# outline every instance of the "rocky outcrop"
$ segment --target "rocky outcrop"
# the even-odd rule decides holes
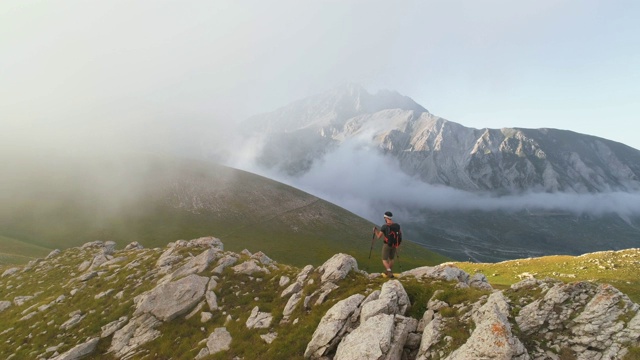
[[[118,251],[112,243],[99,241],[55,254],[46,260],[33,261],[23,268],[1,269],[5,276],[0,277],[1,358],[51,360],[99,357],[121,359],[174,357],[178,351],[181,358],[202,359],[219,356],[226,358],[286,358],[303,356],[308,359],[379,359],[402,360],[427,359],[553,359],[620,359],[640,345],[640,306],[610,285],[581,281],[566,284],[554,279],[538,280],[532,275],[504,290],[493,290],[482,273],[470,275],[451,264],[409,270],[394,280],[361,272],[352,257],[339,253],[317,268],[309,265],[301,269],[279,264],[262,253],[245,250],[238,254],[224,250],[218,239],[208,237],[189,241],[179,240],[163,249],[146,249],[134,245]]]

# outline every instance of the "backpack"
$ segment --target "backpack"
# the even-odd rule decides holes
[[[400,225],[396,223],[392,223],[394,224],[389,225],[388,237],[385,238],[385,242],[390,246],[395,248],[399,247],[402,241],[402,233],[400,227]]]

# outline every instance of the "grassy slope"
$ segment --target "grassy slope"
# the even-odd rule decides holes
[[[5,358],[14,353],[20,359],[34,358],[44,353],[48,347],[62,344],[58,351],[63,352],[90,337],[98,336],[103,326],[123,316],[131,316],[134,307],[133,298],[155,286],[163,274],[154,274],[152,270],[164,249],[145,249],[137,251],[118,251],[114,256],[123,258],[119,265],[100,268],[104,274],[84,282],[80,281],[78,267],[84,261],[90,260],[101,250],[73,248],[26,271],[0,279],[0,300],[13,299],[17,296],[36,295],[22,305],[13,305],[3,312],[0,330],[6,340],[0,343],[0,357]],[[302,354],[321,318],[332,305],[354,293],[366,294],[380,288],[385,278],[370,279],[360,274],[351,273],[330,295],[325,303],[308,311],[299,306],[291,317],[300,321],[296,324],[280,322],[287,299],[279,296],[283,288],[278,285],[281,276],[295,277],[299,270],[282,264],[268,274],[259,273],[249,276],[234,273],[228,268],[219,278],[216,293],[221,310],[213,311],[213,319],[203,324],[198,313],[190,319],[181,316],[159,328],[163,335],[142,348],[159,359],[182,353],[184,358],[193,359],[204,345],[200,341],[204,339],[216,328],[225,326],[233,338],[230,350],[208,357],[208,359],[232,359],[237,356],[247,359],[303,359]],[[541,276],[567,270],[571,266],[593,266],[593,270],[577,276],[575,280],[597,274],[603,278],[627,281],[638,291],[638,282],[632,267],[640,261],[640,250],[599,253],[578,258],[556,257],[522,260],[497,264],[479,264],[459,263],[460,267],[484,271],[494,285],[506,286],[515,281],[515,275],[528,270]],[[420,320],[428,301],[438,290],[443,290],[437,298],[453,305],[474,302],[487,293],[472,289],[456,289],[453,283],[438,281],[418,281],[412,277],[400,278],[413,304],[407,315]],[[448,324],[444,331],[452,340],[453,348],[461,345],[469,336],[469,329],[457,321],[463,316],[454,307],[442,312]],[[274,318],[270,329],[246,330],[245,321],[254,306],[258,306],[261,312],[273,312]],[[80,311],[87,317],[68,331],[60,330],[60,325],[67,321],[73,311]],[[114,357],[106,353],[112,338],[101,339],[95,354],[90,358],[110,360]],[[320,288],[319,274],[313,273],[310,278],[315,281],[304,288],[304,295],[311,295]],[[201,250],[190,248],[183,248],[178,252],[186,258],[174,266],[175,270],[189,258],[190,254],[198,254]],[[276,331],[279,335],[273,344],[268,345],[258,336]],[[610,263],[615,265],[618,270],[598,268]],[[114,295],[122,291],[122,300],[115,300]],[[97,294],[111,292],[109,296],[95,298]],[[200,275],[211,277],[210,268]],[[37,315],[27,320],[20,320],[32,313]],[[65,300],[55,302],[61,294],[65,294]],[[74,295],[69,294],[73,288],[79,292]],[[133,359],[141,359],[145,354],[139,354]],[[227,315],[231,315],[232,321],[226,322]],[[0,266],[1,273],[7,266]],[[495,276],[491,271],[500,271]]]
[[[499,263],[473,263],[463,262],[454,264],[471,274],[478,272],[485,274],[492,285],[498,288],[505,288],[520,281],[519,274],[529,273],[540,279],[547,277],[555,278],[565,282],[582,281],[593,281],[599,283],[609,283],[627,295],[636,303],[640,303],[640,278],[637,273],[640,268],[640,249],[629,249],[625,250],[592,253],[579,256],[553,256],[507,261]]]
[[[355,256],[362,269],[380,271],[380,242],[376,243],[370,260],[371,232],[373,224],[345,210],[296,189],[256,175],[220,166],[185,160],[151,159],[119,164],[98,159],[89,164],[61,165],[53,169],[45,168],[20,180],[21,187],[30,189],[0,203],[0,233],[35,247],[24,247],[20,254],[29,257],[42,257],[41,248],[69,248],[96,240],[113,240],[121,247],[136,240],[146,247],[163,247],[170,241],[208,236],[215,236],[223,240],[227,249],[238,252],[246,248],[252,251],[263,251],[278,261],[298,266],[309,264],[319,265],[335,253],[342,252]],[[406,240],[398,268],[407,269],[444,262],[448,259]],[[24,263],[27,258],[11,258],[5,262]]]
[[[41,258],[46,256],[51,250],[46,248],[26,243],[22,241],[8,237],[2,236],[0,234],[0,265],[7,264],[18,264],[25,263],[36,258]]]

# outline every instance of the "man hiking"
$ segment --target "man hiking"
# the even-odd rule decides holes
[[[394,258],[396,257],[398,247],[399,247],[402,240],[402,235],[399,224],[393,222],[392,217],[393,216],[391,212],[387,210],[384,214],[385,225],[384,223],[378,231],[377,227],[374,227],[374,233],[376,238],[384,237],[384,243],[382,249],[382,262],[386,270],[386,275],[391,278],[394,277],[392,269],[393,269]]]

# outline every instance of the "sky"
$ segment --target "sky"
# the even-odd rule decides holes
[[[271,111],[289,103],[349,83],[359,83],[371,92],[386,88],[410,97],[434,114],[472,128],[524,127],[529,128],[553,127],[603,137],[640,149],[640,24],[640,1],[553,0],[489,1],[215,1],[115,0],[95,2],[76,0],[42,1],[3,0],[0,5],[0,151],[39,153],[110,151],[163,151],[189,153],[226,138],[233,125],[251,115]]]

